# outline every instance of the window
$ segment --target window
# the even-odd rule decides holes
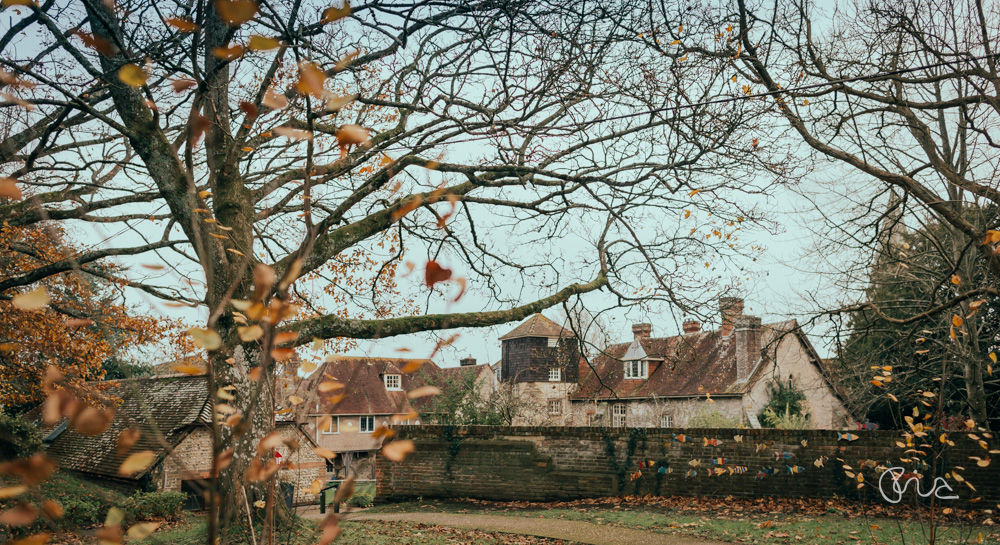
[[[628,361],[624,362],[624,378],[629,379],[646,379],[648,376],[648,360],[635,360],[633,361]]]
[[[617,403],[612,406],[613,426],[616,427],[626,427],[626,419],[627,411],[625,403]]]
[[[498,383],[501,381],[502,373],[501,367],[497,367],[495,371],[495,376]]]
[[[519,389],[517,384],[514,384],[512,387],[512,393],[515,398],[519,395]]]
[[[553,348],[559,347],[558,346],[558,338],[549,338],[548,341],[548,347]]]
[[[321,430],[322,434],[339,434],[339,417],[331,417],[329,424],[326,428]]]
[[[557,399],[558,400],[549,400],[547,405],[548,411],[548,415],[553,416],[557,416],[562,414],[562,401]]]
[[[385,374],[384,377],[385,386],[387,390],[401,390],[401,375],[395,374]]]
[[[558,368],[549,368],[548,381],[555,381],[553,382],[561,381],[561,370]]]
[[[374,431],[375,423],[374,416],[360,416],[360,433],[371,433]]]
[[[661,415],[660,427],[667,428],[673,427],[673,422],[672,415]]]

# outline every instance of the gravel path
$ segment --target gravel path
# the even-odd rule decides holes
[[[421,512],[399,513],[369,513],[359,512],[342,516],[341,521],[379,520],[394,521],[404,521],[442,526],[545,537],[596,545],[723,545],[722,543],[681,536],[675,536],[654,532],[602,525],[579,521],[493,515]]]

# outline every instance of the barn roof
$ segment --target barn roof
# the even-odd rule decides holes
[[[537,312],[511,331],[500,337],[500,341],[510,339],[526,337],[571,337],[575,336],[571,330],[566,329]]]
[[[47,454],[58,462],[61,468],[91,474],[119,479],[118,469],[128,454],[146,450],[152,451],[157,455],[150,469],[166,456],[167,451],[159,440],[161,435],[167,445],[174,447],[184,439],[193,425],[209,423],[211,416],[211,406],[209,402],[207,375],[194,376],[148,377],[106,382],[105,395],[118,401],[114,418],[106,431],[96,436],[85,435],[66,425],[65,420],[49,425],[41,425],[41,434],[47,438]],[[129,452],[118,454],[117,445],[119,433],[132,426],[140,430],[139,438]],[[27,414],[27,419],[40,421],[40,408]],[[130,478],[137,481],[148,470]]]

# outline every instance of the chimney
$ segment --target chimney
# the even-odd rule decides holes
[[[652,329],[651,324],[647,323],[641,323],[632,325],[632,330],[634,338],[647,338],[651,337]]]
[[[726,337],[732,333],[734,325],[734,318],[743,314],[744,302],[742,298],[736,297],[722,297],[719,301],[719,307],[721,318],[721,334]]]
[[[682,324],[684,334],[689,334],[698,333],[701,329],[701,324],[698,320],[692,319],[685,319]]]
[[[748,380],[751,372],[761,357],[761,320],[758,316],[736,316],[734,322],[734,345],[736,360],[737,382],[744,382]]]
[[[464,367],[467,366],[475,366],[477,362],[476,358],[471,357],[471,355],[467,357],[460,360],[460,366]]]

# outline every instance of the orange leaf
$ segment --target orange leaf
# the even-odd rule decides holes
[[[313,134],[309,131],[285,126],[274,127],[273,132],[278,135],[286,137],[293,140],[310,140],[313,138]]]
[[[275,38],[257,35],[254,35],[250,37],[248,45],[251,50],[258,51],[269,50],[277,48],[280,46],[280,42]]]
[[[5,198],[18,201],[22,200],[23,196],[14,179],[4,177],[0,177],[0,198]]]
[[[40,286],[29,292],[17,295],[12,298],[12,302],[15,308],[24,311],[30,311],[39,309],[49,303],[50,298],[44,287]]]
[[[271,351],[271,356],[277,361],[284,361],[288,359],[294,355],[294,349],[290,348],[276,348]]]
[[[348,16],[351,12],[351,8],[348,2],[345,1],[343,7],[339,7],[331,6],[323,10],[321,17],[322,23],[327,24]]]
[[[383,446],[381,453],[388,459],[395,462],[402,462],[408,454],[412,453],[416,449],[412,440],[397,440]]]
[[[412,390],[407,393],[407,399],[414,399],[422,397],[434,396],[441,394],[441,389],[435,386],[430,385],[426,385]]]
[[[197,31],[200,27],[195,23],[189,19],[180,17],[173,17],[165,19],[165,23],[175,28],[179,31],[185,33],[189,33]]]
[[[963,318],[957,315],[953,315],[952,320],[952,324],[956,327],[960,327],[963,323]]]
[[[240,57],[246,52],[246,48],[240,44],[235,44],[228,47],[217,47],[212,50],[213,55],[225,61],[230,61]]]
[[[137,474],[142,472],[148,468],[155,459],[155,452],[147,450],[133,454],[127,457],[118,470],[118,474],[127,476]]]
[[[305,61],[299,64],[299,79],[294,85],[297,90],[306,95],[311,95],[321,99],[324,93],[324,85],[327,78],[326,74],[315,64],[311,62]]]
[[[452,275],[452,271],[443,267],[433,260],[429,260],[426,265],[425,274],[425,283],[428,287],[432,287],[437,283],[450,279]]]
[[[225,22],[231,26],[239,26],[253,18],[257,12],[258,8],[258,4],[250,0],[216,0],[215,5],[220,16]]]
[[[85,46],[96,51],[106,57],[113,57],[119,49],[103,38],[94,36],[78,30],[75,34],[84,42]]]

